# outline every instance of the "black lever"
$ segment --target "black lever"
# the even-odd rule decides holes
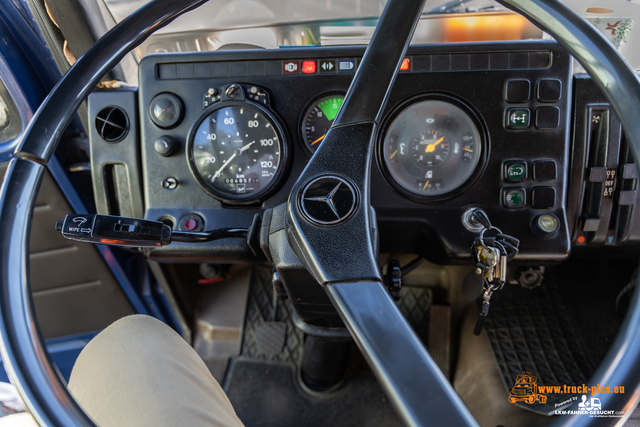
[[[227,238],[246,238],[249,230],[238,228],[227,228],[201,232],[186,232],[174,231],[167,225],[161,222],[132,218],[95,214],[80,214],[78,215],[67,215],[64,220],[56,222],[56,230],[62,233],[63,237],[71,240],[89,243],[136,247],[154,247],[168,245],[171,241],[196,243],[205,242]]]

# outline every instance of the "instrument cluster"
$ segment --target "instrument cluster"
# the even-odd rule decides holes
[[[566,210],[566,177],[570,151],[571,77],[570,58],[555,42],[525,41],[517,43],[457,44],[409,47],[377,126],[371,169],[371,205],[376,211],[381,251],[420,253],[439,262],[461,261],[469,258],[469,241],[462,214],[470,208],[482,208],[496,224],[512,224],[515,230],[503,230],[522,239],[521,259],[560,261],[567,257],[569,226]],[[123,140],[106,142],[97,130],[91,134],[92,175],[99,212],[163,221],[181,231],[249,226],[257,215],[286,203],[294,183],[321,144],[342,107],[352,79],[362,64],[365,47],[334,47],[148,55],[139,64],[139,88],[97,92],[89,98],[89,115],[98,116],[116,106],[126,115],[129,132]],[[251,258],[246,247],[229,240],[194,246],[178,243],[169,247],[153,249],[151,256],[173,259]],[[541,218],[556,218],[557,227],[542,237],[531,228]],[[353,155],[346,140],[343,150],[334,154],[344,160]],[[372,84],[367,90],[384,90]]]
[[[271,104],[267,89],[255,86],[233,83],[225,86],[208,89],[203,102],[204,111],[194,122],[187,137],[186,150],[190,168],[201,187],[212,196],[230,205],[264,200],[285,180],[291,141],[287,139],[285,128]],[[407,99],[393,110],[382,125],[377,142],[378,161],[390,186],[410,199],[418,201],[434,201],[460,194],[479,176],[485,164],[487,149],[487,133],[476,111],[459,99],[450,95],[432,93]],[[345,92],[328,92],[315,97],[300,114],[298,129],[299,141],[308,154],[313,155],[324,139],[340,109],[345,97]],[[173,94],[160,94],[152,101],[149,111],[152,121],[161,127],[172,127],[179,116],[179,107],[183,103]]]

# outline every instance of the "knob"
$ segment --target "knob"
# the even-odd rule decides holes
[[[153,98],[149,106],[149,113],[152,120],[156,125],[162,128],[171,128],[177,126],[182,119],[184,111],[182,101],[177,96],[167,93],[162,93]]]
[[[532,230],[538,237],[546,238],[554,236],[560,228],[560,224],[559,220],[555,215],[551,214],[544,214],[538,216],[534,218],[531,224]]]
[[[240,93],[240,86],[236,84],[232,84],[227,88],[225,93],[228,98],[236,98]]]
[[[165,189],[170,189],[168,190],[174,189],[178,186],[178,182],[175,178],[171,177],[169,177],[162,181],[162,187]]]
[[[157,153],[164,157],[168,157],[172,155],[178,150],[179,144],[175,139],[169,136],[163,136],[154,142],[154,147]]]

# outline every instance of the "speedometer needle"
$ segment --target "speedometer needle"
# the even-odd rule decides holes
[[[220,168],[214,175],[212,179],[212,181],[213,181],[221,175],[221,173],[231,161],[235,158],[237,154],[235,152]]]
[[[426,150],[425,148],[425,153],[433,152],[435,151],[435,147],[439,144],[444,140],[444,137],[441,137],[439,140],[434,143],[427,145]]]
[[[249,149],[255,142],[255,141],[252,142],[246,145],[239,150],[241,155],[244,151],[245,151]]]
[[[325,134],[318,138],[318,139],[311,143],[311,145],[314,145],[324,139],[326,135],[326,132]]]

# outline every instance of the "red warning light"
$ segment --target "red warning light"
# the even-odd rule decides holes
[[[302,64],[302,73],[310,74],[315,73],[316,73],[316,61],[303,61]]]
[[[582,235],[577,238],[577,242],[581,244],[584,244],[586,240],[585,236]]]
[[[407,57],[406,56],[403,60],[403,61],[400,68],[401,71],[406,71],[411,69],[411,59]]]

